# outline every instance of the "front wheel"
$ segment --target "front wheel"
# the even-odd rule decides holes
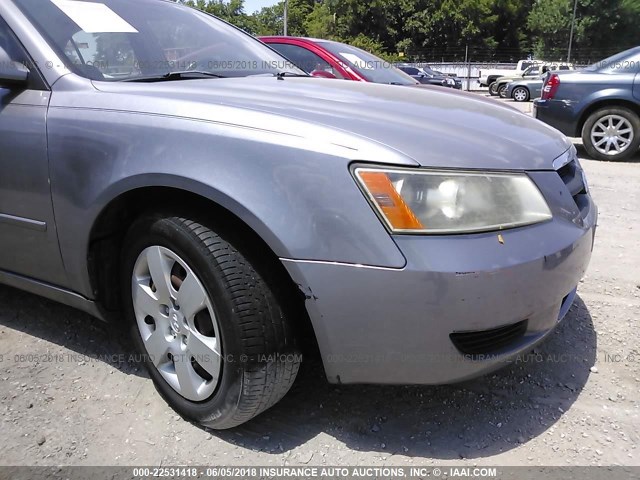
[[[124,307],[128,315],[133,341],[158,391],[168,404],[184,417],[214,429],[231,428],[247,421],[272,406],[286,394],[295,379],[300,363],[289,321],[272,288],[261,274],[262,270],[245,256],[229,238],[193,220],[172,216],[153,215],[138,220],[130,229],[125,240],[122,266]]]
[[[512,98],[517,102],[525,102],[529,100],[530,96],[528,89],[524,87],[517,87],[513,90],[512,94]]]
[[[497,93],[500,98],[506,98],[506,93],[507,85],[505,84],[500,84],[497,88]]]
[[[489,92],[491,96],[496,96],[498,95],[497,88],[498,86],[496,82],[492,82],[489,86]]]
[[[640,145],[640,119],[636,113],[624,107],[601,108],[592,114],[585,123],[582,132],[583,144],[589,155],[595,159],[609,161],[624,161],[636,154]]]

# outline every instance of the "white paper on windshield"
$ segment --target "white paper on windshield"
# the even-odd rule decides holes
[[[136,29],[113,11],[106,4],[86,2],[73,0],[50,0],[84,31],[88,33],[139,33]]]
[[[341,52],[340,55],[344,57],[358,68],[364,70],[373,70],[375,69],[372,64],[354,54]]]

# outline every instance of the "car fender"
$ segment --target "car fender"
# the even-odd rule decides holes
[[[127,192],[146,187],[169,187],[194,193],[223,207],[242,220],[264,240],[278,257],[285,258],[352,263],[399,268],[404,267],[405,259],[357,186],[349,171],[350,158],[338,148],[324,150],[318,145],[307,145],[285,136],[273,138],[276,134],[232,127],[189,119],[80,108],[51,108],[48,128],[52,194],[61,251],[72,289],[91,299],[93,294],[87,270],[87,257],[92,228],[102,211],[115,199]]]

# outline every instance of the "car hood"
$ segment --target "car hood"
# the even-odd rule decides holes
[[[556,130],[514,109],[477,95],[436,87],[410,88],[330,79],[304,78],[247,77],[249,78],[191,80],[157,83],[94,82],[95,88],[108,95],[90,94],[87,107],[190,118],[302,138],[315,144],[338,145],[350,151],[350,158],[393,163],[411,163],[424,166],[478,169],[551,169],[553,160],[569,148],[571,143]],[[83,99],[74,95],[74,107],[82,107]]]

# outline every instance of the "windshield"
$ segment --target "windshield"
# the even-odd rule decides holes
[[[336,56],[354,70],[364,77],[367,81],[375,83],[406,85],[417,85],[416,80],[384,60],[358,48],[336,42],[316,42],[321,46]]]
[[[428,66],[424,66],[423,69],[426,73],[432,76],[442,76],[443,74],[439,72],[433,70]]]
[[[284,71],[305,75],[301,70],[251,36],[207,14],[178,4],[157,0],[100,0],[96,1],[60,0],[13,0],[58,53],[69,69],[75,73],[94,80],[115,81],[165,75],[171,72],[200,71],[222,77],[239,77],[251,75],[274,74]]]
[[[585,70],[606,73],[627,73],[640,72],[640,47],[636,47],[622,52],[600,61],[586,68]]]

